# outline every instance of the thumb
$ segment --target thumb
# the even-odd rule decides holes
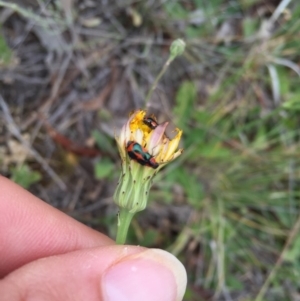
[[[16,270],[0,281],[1,300],[6,301],[32,300],[53,301],[73,301],[77,300],[102,301],[178,301],[182,300],[186,285],[186,273],[182,264],[172,255],[165,251],[157,249],[149,249],[131,246],[120,246],[115,245],[77,251],[61,255],[48,257],[34,261]]]

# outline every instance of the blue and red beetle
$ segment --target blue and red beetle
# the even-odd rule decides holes
[[[152,167],[152,168],[156,169],[159,165],[156,161],[154,157],[144,148],[138,143],[134,141],[128,141],[126,148],[128,154],[130,158],[136,161],[140,164],[144,166]]]

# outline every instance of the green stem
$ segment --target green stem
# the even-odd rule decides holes
[[[170,64],[174,59],[175,57],[170,56],[164,65],[162,69],[156,78],[149,91],[145,99],[145,106],[146,108],[147,104],[151,97],[153,93],[156,88],[159,81],[164,74],[168,68]]]
[[[130,213],[127,209],[123,208],[121,208],[119,213],[118,220],[118,227],[117,232],[116,243],[121,245],[125,243],[129,227],[132,219],[134,215],[134,213]]]

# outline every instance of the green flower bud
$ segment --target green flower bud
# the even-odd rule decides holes
[[[178,56],[182,55],[185,49],[186,43],[181,39],[176,39],[178,40],[173,41],[170,47],[170,56],[173,60],[174,59]]]
[[[155,175],[155,171],[150,167],[146,167],[136,162],[132,162],[132,165],[128,162],[122,166],[122,171],[117,188],[114,194],[114,200],[119,207],[127,209],[127,211],[131,213],[135,213],[143,210],[146,208],[150,189],[153,176]]]

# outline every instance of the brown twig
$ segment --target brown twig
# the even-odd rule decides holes
[[[58,132],[47,122],[45,117],[44,116],[40,114],[41,118],[43,121],[48,133],[52,139],[66,150],[77,155],[87,157],[96,157],[100,155],[101,153],[100,151],[94,148],[90,148],[79,145],[66,137],[62,135]]]

